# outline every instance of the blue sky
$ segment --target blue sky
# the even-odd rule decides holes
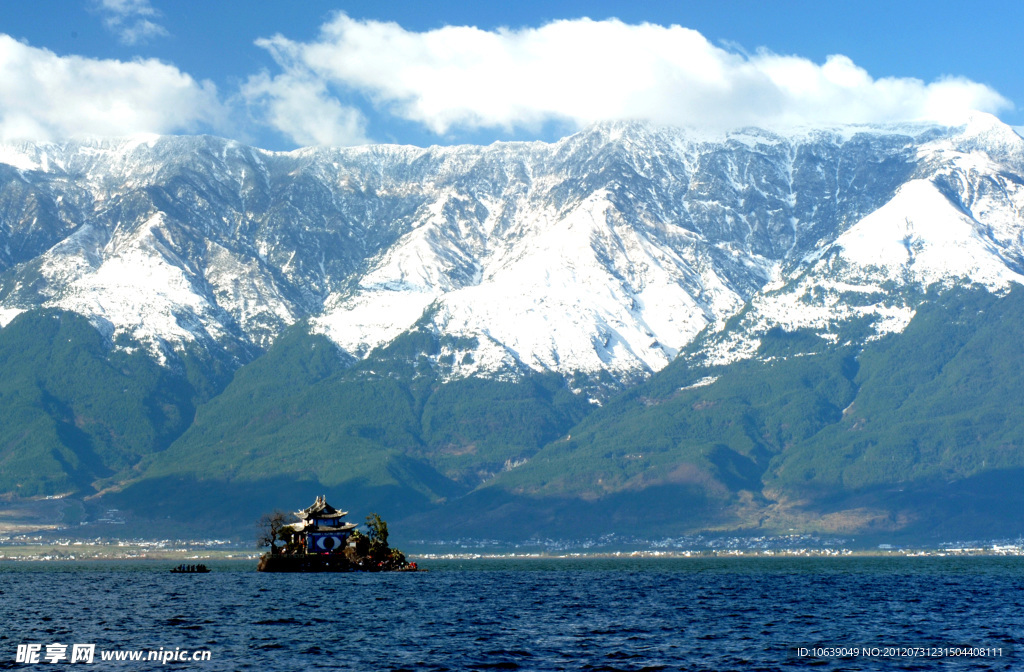
[[[588,124],[608,119],[637,119],[688,126],[783,126],[927,119],[953,123],[973,108],[993,113],[1011,125],[1024,125],[1024,83],[1019,66],[1024,48],[1024,2],[990,2],[969,9],[963,3],[783,2],[539,2],[493,3],[399,1],[389,2],[189,2],[162,0],[47,0],[10,4],[0,19],[0,140],[57,140],[78,134],[213,133],[276,150],[314,144],[491,142],[500,139],[553,139]]]

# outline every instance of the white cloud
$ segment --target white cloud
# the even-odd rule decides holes
[[[102,9],[116,15],[127,16],[137,15],[148,16],[154,16],[158,13],[152,6],[149,0],[98,0],[98,6]]]
[[[132,45],[146,42],[152,38],[165,36],[169,34],[165,28],[152,20],[160,16],[159,12],[150,4],[150,0],[98,0],[97,7],[104,15],[104,25],[110,30],[118,34],[120,40],[123,44]]]
[[[269,51],[283,71],[278,75],[253,76],[243,93],[251,102],[265,107],[267,122],[299,143],[332,141],[362,134],[362,116],[333,97],[331,90],[361,93],[378,111],[420,124],[437,133],[484,128],[534,128],[550,120],[582,125],[602,120],[639,119],[660,123],[700,127],[781,126],[920,120],[952,121],[972,110],[996,112],[1010,103],[990,87],[964,79],[949,78],[930,83],[911,78],[875,78],[844,56],[834,55],[821,64],[803,58],[759,51],[750,56],[712,45],[699,32],[678,26],[629,25],[616,20],[561,20],[537,28],[482,30],[473,27],[451,26],[425,32],[411,32],[394,23],[354,20],[341,13],[323,27],[317,40],[303,44],[279,35],[256,43]],[[322,110],[320,127],[313,121]]]
[[[370,142],[366,135],[366,121],[362,113],[353,108],[345,106],[330,96],[323,82],[299,73],[289,73],[272,78],[265,73],[251,77],[241,90],[243,98],[264,108],[264,114],[268,123],[300,145],[320,145],[343,146],[365,144]]]
[[[150,39],[156,37],[167,36],[169,33],[160,25],[144,19],[139,19],[126,25],[120,25],[115,28],[119,33],[119,37],[123,44],[132,45],[146,42]]]
[[[212,82],[198,82],[173,66],[152,59],[129,61],[91,59],[78,56],[59,56],[48,50],[32,47],[0,33],[0,140],[54,140],[82,134],[123,135],[139,132],[169,133],[194,131],[203,127],[222,128],[225,113]]]

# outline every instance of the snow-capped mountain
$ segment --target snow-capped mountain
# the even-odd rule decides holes
[[[924,124],[806,130],[783,135],[755,129],[715,136],[638,124],[599,125],[555,143],[500,143],[487,147],[306,149],[280,154],[208,137],[154,137],[0,146],[0,324],[35,306],[59,307],[83,314],[116,343],[126,334],[165,361],[182,348],[198,346],[244,363],[300,319],[358,358],[415,326],[448,337],[434,361],[451,376],[505,376],[528,370],[610,375],[623,382],[662,368],[709,326],[700,354],[708,364],[754,356],[760,334],[774,326],[814,329],[825,340],[839,339],[838,324],[855,317],[868,320],[872,335],[901,330],[915,311],[914,293],[934,284],[972,282],[997,290],[1024,277],[1024,139],[993,118],[981,115],[952,129]]]
[[[915,306],[929,287],[949,287],[957,284],[978,285],[996,293],[1005,290],[1010,282],[1024,285],[1024,141],[1009,128],[986,116],[978,116],[963,128],[917,145],[910,175],[887,202],[852,225],[820,240],[812,251],[780,267],[780,272],[754,296],[734,328],[711,335],[694,358],[706,364],[724,364],[755,355],[762,335],[775,326],[787,330],[810,329],[826,341],[837,342],[845,322],[868,319],[872,332],[867,339],[903,330],[915,314]]]

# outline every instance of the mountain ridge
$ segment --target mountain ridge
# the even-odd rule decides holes
[[[1017,468],[1020,449],[1010,416],[991,410],[975,418],[949,417],[976,429],[930,435],[920,423],[964,384],[934,374],[925,354],[895,343],[929,342],[917,325],[947,314],[989,330],[986,315],[1014,314],[1024,271],[1024,139],[995,119],[981,114],[959,128],[921,124],[800,130],[785,135],[752,128],[716,136],[634,123],[599,125],[555,143],[501,143],[487,147],[307,149],[274,153],[211,137],[158,137],[0,148],[0,347],[28,351],[29,325],[59,319],[76,326],[66,333],[88,346],[99,384],[93,397],[74,379],[65,394],[54,376],[32,378],[13,354],[3,364],[18,374],[0,396],[18,400],[0,457],[9,468],[0,490],[25,495],[75,492],[137,511],[153,490],[169,505],[216,495],[229,507],[245,496],[269,504],[274,482],[295,493],[313,485],[354,492],[415,521],[442,511],[469,530],[532,507],[551,523],[573,511],[599,527],[600,502],[622,509],[621,525],[640,525],[643,508],[658,500],[692,525],[906,529],[930,505],[914,500],[898,511],[886,502],[903,477],[915,493],[948,459],[883,432],[860,444],[855,409],[924,435],[963,461],[969,436],[982,437],[973,451],[1000,476]],[[897,348],[926,389],[904,423],[856,394],[865,384],[879,400],[894,382],[875,366],[885,348]],[[990,370],[997,356],[1016,363],[1019,353],[974,339],[966,350],[975,366]],[[884,445],[913,458],[887,482],[872,466]],[[128,375],[139,376],[153,406],[112,404]],[[90,408],[122,408],[124,423],[96,417]],[[948,478],[965,483],[986,474],[956,466]],[[1016,382],[996,376],[1004,399],[1017,399]],[[32,357],[39,366],[60,349],[55,341]],[[820,494],[832,486],[846,493],[830,505]],[[825,473],[850,475],[817,488]],[[161,398],[152,380],[177,391]],[[671,530],[670,515],[648,528]],[[980,409],[994,402],[971,391]]]
[[[912,143],[938,135],[956,147],[994,136],[1001,156],[1020,157],[1013,132],[982,118],[959,131],[924,125],[806,131],[796,139],[752,129],[715,139],[691,139],[686,132],[633,123],[598,126],[555,143],[501,143],[487,147],[419,148],[384,146],[266,152],[209,137],[173,138],[151,136],[83,145],[32,146],[34,154],[23,153],[19,176],[55,173],[35,186],[28,202],[50,206],[52,246],[34,258],[9,258],[0,294],[4,315],[38,304],[79,311],[110,335],[126,331],[164,357],[192,339],[212,343],[233,339],[240,350],[261,351],[281,329],[304,317],[351,354],[361,357],[413,325],[431,305],[437,332],[478,339],[468,376],[502,369],[607,372],[625,381],[661,368],[707,324],[719,326],[804,252],[883,205],[877,200],[858,202],[869,191],[882,201],[924,163]],[[843,172],[843,151],[872,162],[870,174],[849,170],[846,204],[829,203],[827,168]],[[148,282],[149,299],[142,308],[130,296],[138,282]],[[794,169],[806,185],[794,190]],[[41,229],[38,213],[26,229]],[[17,151],[0,152],[10,162]]]

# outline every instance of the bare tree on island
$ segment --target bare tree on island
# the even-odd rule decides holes
[[[291,535],[289,526],[294,516],[278,509],[263,515],[257,523],[258,531],[257,541],[258,547],[269,547],[272,554],[279,553],[279,548],[276,542],[289,542]]]

